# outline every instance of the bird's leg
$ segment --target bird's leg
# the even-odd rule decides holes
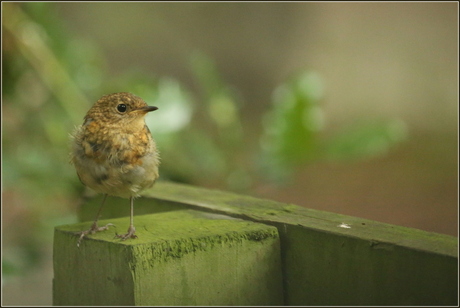
[[[77,235],[80,235],[79,239],[77,243],[78,248],[82,240],[85,236],[89,234],[93,234],[97,232],[107,230],[109,226],[114,226],[114,225],[110,223],[102,227],[98,227],[97,223],[101,212],[107,197],[107,194],[105,194],[101,205],[98,211],[95,219],[89,230],[84,231],[76,232]]]
[[[115,237],[120,238],[123,240],[125,240],[129,238],[137,238],[137,236],[135,234],[135,230],[133,222],[134,210],[134,204],[133,206],[134,201],[134,197],[130,197],[131,214],[130,215],[130,224],[126,234],[120,235],[117,234]]]

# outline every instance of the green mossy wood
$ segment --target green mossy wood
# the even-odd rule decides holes
[[[159,182],[153,189],[145,193],[143,197],[152,198],[153,204],[149,202],[149,207],[169,205],[171,209],[186,205],[190,208],[222,214],[271,225],[276,226],[280,234],[283,266],[283,283],[285,295],[285,305],[458,305],[458,238],[411,228],[402,227],[349,216],[309,209],[307,208],[220,191],[199,188],[187,185]]]
[[[134,217],[138,238],[124,241],[114,238],[115,232],[121,233],[128,227],[129,218],[122,218],[100,221],[101,225],[110,222],[117,226],[90,236],[82,241],[81,246],[77,247],[77,237],[73,232],[89,228],[89,223],[84,223],[57,227],[55,231],[54,256],[54,305],[279,305],[283,305],[281,264],[278,232],[274,227],[224,216],[189,210],[138,216]]]
[[[284,304],[288,305],[458,305],[458,238],[450,236],[387,224],[349,216],[319,211],[288,204],[254,198],[221,191],[204,189],[186,185],[163,182],[158,182],[152,190],[144,192],[143,198],[136,199],[136,214],[163,211],[174,211],[186,208],[207,212],[221,214],[277,227],[281,240]],[[119,198],[111,198],[103,214],[107,217],[129,216],[129,206],[127,201]],[[100,201],[100,197],[84,204],[80,212],[80,217],[87,221],[91,221]]]

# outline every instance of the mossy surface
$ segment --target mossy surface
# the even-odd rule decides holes
[[[458,241],[456,237],[416,229],[393,225],[355,217],[305,208],[299,206],[245,196],[222,191],[199,188],[187,185],[165,182],[158,182],[154,187],[142,195],[147,198],[153,198],[153,204],[169,205],[172,211],[177,206],[182,207],[187,204],[190,208],[199,209],[278,226],[282,224],[293,225],[349,237],[355,237],[363,240],[401,246],[408,248],[446,255],[458,258]]]
[[[156,214],[136,216],[135,221],[137,239],[130,239],[123,241],[114,238],[115,234],[126,230],[129,223],[129,217],[100,221],[100,226],[111,222],[117,226],[89,236],[83,240],[78,249],[76,245],[78,237],[73,233],[89,228],[90,222],[57,227],[55,237],[55,305],[106,305],[110,304],[141,305],[279,305],[283,303],[280,244],[277,229],[266,225],[219,215],[211,215],[191,210],[183,210]],[[83,258],[87,260],[79,266],[75,265]],[[63,283],[70,279],[66,276],[71,276],[69,284]],[[95,292],[96,289],[104,292]]]
[[[144,192],[141,202],[137,203],[136,213],[154,211],[176,211],[186,208],[198,210],[204,215],[222,214],[238,219],[266,224],[277,228],[280,236],[282,261],[284,305],[456,305],[458,298],[458,238],[446,235],[382,223],[365,219],[310,209],[288,204],[186,185],[164,182],[158,182],[152,189]],[[196,251],[203,248],[192,237],[187,247]],[[190,254],[183,254],[181,249],[179,260],[187,258]],[[252,239],[265,237],[251,232]],[[128,205],[123,211],[128,213]]]
[[[144,197],[151,198],[154,203],[168,205],[173,209],[177,206],[187,205],[191,208],[217,213],[276,226],[280,234],[281,242],[285,304],[290,305],[456,305],[458,297],[458,239],[451,236],[377,222],[360,218],[320,211],[221,191],[204,189],[186,185],[163,182],[159,182],[153,189],[145,192]]]
[[[269,238],[277,238],[278,234],[276,228],[266,226],[259,224],[239,219],[210,219],[198,212],[191,210],[183,210],[163,213],[160,215],[143,215],[135,216],[134,221],[138,238],[125,240],[123,241],[115,237],[116,234],[125,233],[129,225],[129,220],[127,217],[102,220],[98,222],[99,227],[110,223],[115,224],[107,230],[86,237],[90,239],[109,241],[129,246],[155,243],[160,246],[165,243],[169,246],[160,253],[165,256],[169,255],[178,257],[183,253],[193,252],[197,250],[204,250],[217,244],[239,242],[244,240],[259,241]],[[70,225],[59,226],[59,230],[73,233],[84,230],[89,229],[91,222],[87,222]],[[173,244],[177,242],[177,247]]]

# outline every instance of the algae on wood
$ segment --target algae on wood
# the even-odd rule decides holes
[[[158,182],[152,189],[144,192],[142,202],[136,207],[135,212],[172,211],[188,208],[211,213],[217,213],[274,226],[278,229],[281,241],[284,301],[285,305],[451,305],[458,305],[458,238],[446,235],[382,223],[365,219],[310,209],[297,206],[220,191],[167,182]],[[123,211],[124,215],[129,215],[127,206]]]
[[[100,221],[101,225],[109,222],[114,223],[116,227],[85,238],[78,249],[76,245],[78,237],[72,232],[87,229],[90,223],[86,223],[57,227],[55,233],[54,256],[54,305],[279,305],[283,304],[281,267],[278,232],[276,228],[260,224],[218,215],[211,215],[190,210],[148,215],[135,216],[138,239],[122,241],[113,238],[116,231],[121,232],[128,228],[129,219],[122,218]]]
[[[446,235],[382,223],[365,219],[327,212],[215,190],[204,189],[187,185],[164,182],[158,182],[154,188],[145,192],[142,196],[153,198],[150,206],[161,205],[172,209],[186,205],[194,209],[224,214],[277,227],[280,234],[281,242],[285,305],[458,305],[458,238]]]

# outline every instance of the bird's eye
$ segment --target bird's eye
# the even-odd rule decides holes
[[[121,113],[122,113],[126,112],[127,108],[128,107],[124,104],[120,104],[117,106],[117,110]]]

